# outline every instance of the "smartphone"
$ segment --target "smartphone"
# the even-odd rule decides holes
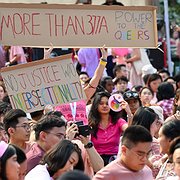
[[[77,128],[79,129],[79,134],[77,135],[82,135],[82,136],[86,137],[91,134],[91,129],[89,125],[81,125]]]

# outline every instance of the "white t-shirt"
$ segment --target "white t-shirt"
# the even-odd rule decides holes
[[[49,174],[49,172],[47,170],[47,165],[38,165],[30,171],[25,177],[25,180],[52,180],[52,179]]]
[[[151,169],[147,166],[146,166],[141,170],[137,172],[135,172],[131,171],[123,166],[119,161],[120,160],[116,160],[112,162],[105,167],[103,168],[98,172],[96,174],[93,178],[93,180],[153,180],[152,172]]]

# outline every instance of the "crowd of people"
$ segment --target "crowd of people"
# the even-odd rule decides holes
[[[150,64],[144,65],[139,72],[133,63],[142,60],[141,49],[137,48],[132,49],[126,48],[105,48],[104,45],[101,49],[97,48],[89,48],[71,49],[72,53],[72,60],[77,70],[81,84],[86,96],[86,100],[82,100],[75,102],[54,106],[50,104],[46,105],[43,110],[33,112],[29,114],[20,109],[12,109],[6,88],[2,78],[0,82],[0,180],[91,180],[141,180],[180,180],[180,72],[173,76],[171,76],[167,69],[157,69]],[[26,48],[19,46],[0,46],[0,68],[7,66],[14,66],[18,64],[23,64],[34,60],[52,58],[56,55],[52,44],[50,49]],[[116,95],[120,96],[121,102],[114,99],[120,108],[120,111],[115,111],[109,102],[110,98]],[[108,1],[103,5],[122,5],[115,1]]]

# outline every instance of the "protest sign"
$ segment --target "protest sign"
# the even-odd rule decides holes
[[[14,4],[12,3],[6,4],[0,3],[0,44],[7,45],[12,45],[31,46],[42,47],[49,46],[50,42],[56,47],[100,47],[104,44],[108,47],[140,47],[157,48],[157,33],[156,12],[156,8],[152,6],[145,6],[141,7],[131,6],[105,6],[83,5],[37,4]]]
[[[18,108],[23,110],[26,112],[31,112],[39,110],[44,109],[45,105],[49,104],[56,105],[66,103],[74,102],[82,99],[86,99],[85,94],[81,86],[80,80],[73,63],[70,55],[65,55],[59,57],[27,63],[27,64],[18,65],[1,69],[1,73],[4,82],[13,108]]]

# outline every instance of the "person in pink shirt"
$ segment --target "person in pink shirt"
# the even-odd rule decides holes
[[[23,48],[20,46],[11,46],[10,51],[9,58],[9,62],[10,64],[8,65],[23,64],[27,63],[27,62]]]
[[[140,180],[138,179],[147,180],[153,180],[152,172],[151,170],[146,164],[148,160],[148,156],[151,150],[151,146],[152,138],[148,130],[141,126],[137,125],[133,126],[131,126],[126,129],[123,136],[121,143],[121,155],[117,159],[113,161],[105,167],[103,168],[98,172],[96,174],[93,178],[93,180]]]
[[[117,155],[118,151],[119,140],[122,133],[128,126],[127,122],[123,119],[119,117],[120,114],[111,110],[108,104],[108,100],[110,96],[110,94],[106,92],[98,92],[100,93],[96,93],[91,109],[89,113],[89,124],[92,128],[92,132],[91,141],[93,142],[94,146],[99,154],[100,154],[104,161],[104,164],[107,165],[112,157],[116,155]]]

